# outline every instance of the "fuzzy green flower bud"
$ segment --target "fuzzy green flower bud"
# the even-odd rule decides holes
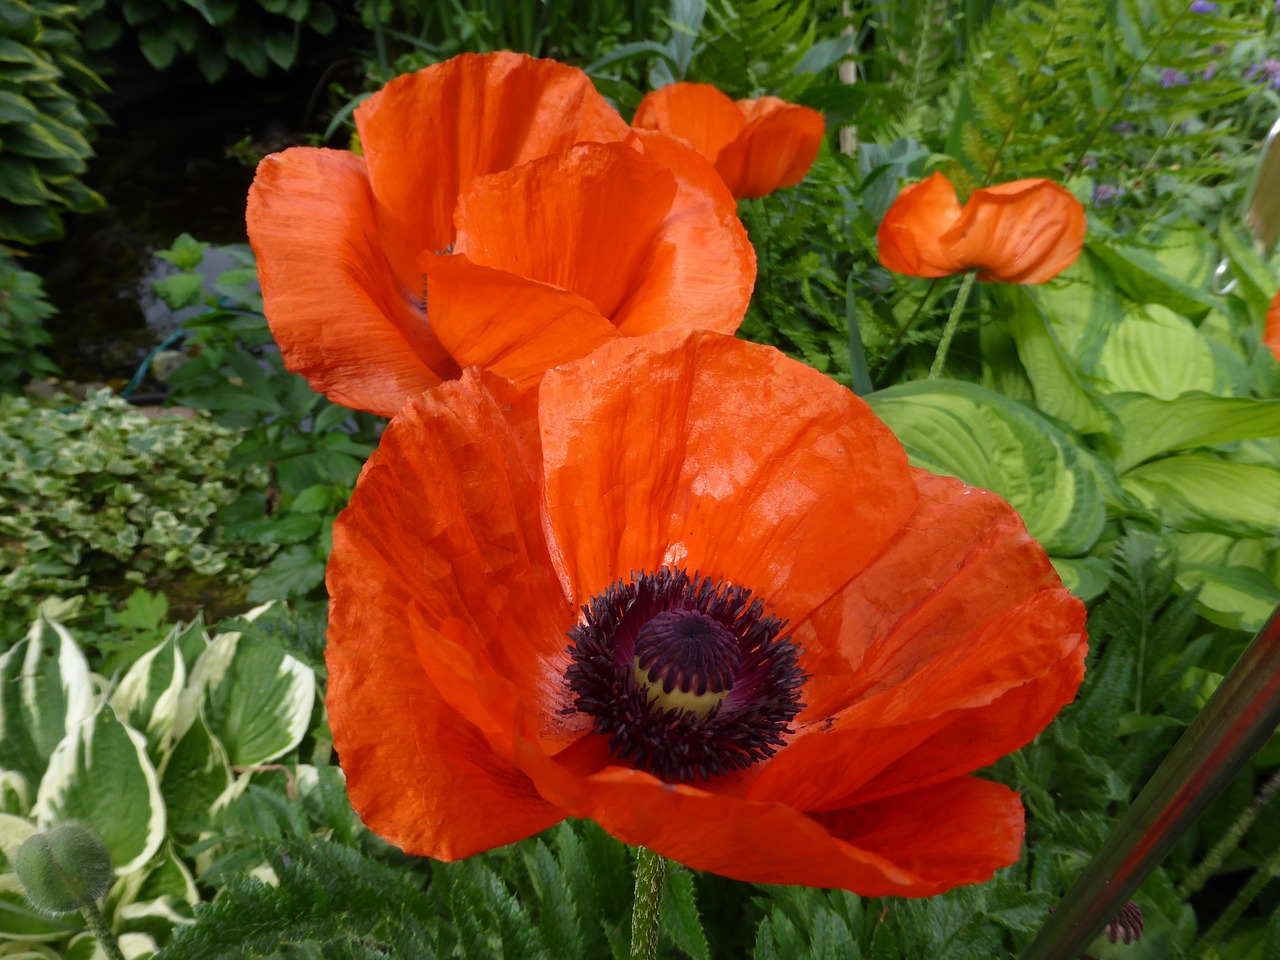
[[[68,823],[29,837],[19,848],[14,858],[13,868],[31,904],[40,910],[55,916],[72,913],[94,904],[106,894],[114,878],[109,851],[101,839],[86,826],[76,823]]]

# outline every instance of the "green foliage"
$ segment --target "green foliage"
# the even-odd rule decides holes
[[[79,407],[59,410],[21,397],[0,398],[0,460],[8,465],[0,479],[0,621],[9,626],[28,618],[41,598],[90,591],[103,604],[111,594],[145,583],[162,585],[189,574],[234,584],[265,559],[271,550],[228,542],[218,512],[232,504],[243,487],[261,490],[268,479],[260,467],[226,464],[237,441],[236,434],[203,418],[147,417],[105,390],[93,394]]]
[[[193,57],[204,78],[212,83],[221,79],[234,63],[256,77],[264,77],[274,68],[288,71],[298,60],[304,30],[328,36],[337,26],[340,6],[327,0],[91,0],[80,4],[86,44],[93,51],[109,50],[129,35],[155,70],[165,70],[181,59]]]
[[[41,279],[34,273],[20,269],[10,257],[0,254],[0,393],[15,392],[28,377],[52,375],[57,369],[41,350],[53,341],[41,323],[55,314],[56,310],[46,299]]]
[[[208,283],[197,273],[208,245],[183,234],[169,250],[159,253],[182,271],[156,283],[156,291],[174,312],[204,305],[205,310],[184,323],[189,360],[169,377],[171,401],[210,412],[219,423],[239,433],[239,441],[228,454],[227,467],[233,470],[266,469],[266,484],[248,485],[219,514],[228,538],[275,554],[249,590],[249,600],[321,598],[332,520],[347,501],[360,469],[381,432],[384,420],[333,404],[311,389],[304,378],[286,371],[262,313],[252,254],[247,246],[222,247],[238,265]]]
[[[0,18],[0,155],[0,240],[30,245],[46,242],[63,236],[62,212],[90,212],[102,208],[103,199],[79,180],[93,151],[89,143],[96,126],[106,122],[106,114],[90,99],[109,90],[102,80],[82,62],[82,48],[76,25],[76,6],[49,0],[6,0],[5,15]]]
[[[318,747],[313,765],[298,762],[316,704],[315,675],[280,645],[288,613],[258,609],[236,622],[240,629],[207,635],[200,621],[172,626],[163,638],[112,679],[92,673],[74,637],[62,626],[41,617],[0,660],[0,789],[0,940],[32,939],[63,956],[79,956],[74,927],[44,923],[18,893],[13,872],[18,846],[38,830],[73,821],[89,827],[100,838],[115,869],[103,908],[111,927],[151,952],[167,941],[176,925],[187,923],[200,895],[193,878],[202,860],[219,859],[248,845],[225,830],[245,796],[278,801],[270,808],[284,811],[295,837],[332,836],[356,844],[366,837],[345,799],[340,775],[327,763],[327,748]],[[252,623],[267,613],[276,617],[276,636],[252,631]],[[245,869],[263,864],[258,852]],[[186,846],[205,837],[198,849]]]

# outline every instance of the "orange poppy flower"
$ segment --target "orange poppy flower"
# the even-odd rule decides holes
[[[1086,223],[1082,204],[1063,187],[1046,179],[1020,180],[974,191],[962,209],[951,182],[939,172],[902,190],[882,220],[877,235],[880,263],[892,271],[917,277],[939,277],[976,268],[978,280],[1025,284],[1044,283],[1075,262],[1082,247]]]
[[[735,102],[713,85],[679,82],[646,94],[633,117],[632,127],[651,129],[682,138],[714,165],[735,198],[762,197],[778,189],[796,185],[805,176],[817,156],[826,125],[820,112],[773,97]]]
[[[1278,361],[1280,361],[1280,291],[1274,298],[1266,315],[1263,339],[1264,344],[1269,348]]]
[[[1016,792],[969,774],[1026,743],[1073,697],[1084,671],[1084,613],[1009,505],[993,494],[912,469],[896,439],[849,390],[774,350],[713,333],[667,331],[602,347],[585,358],[553,369],[531,390],[475,370],[409,401],[390,425],[336,525],[329,569],[328,714],[353,805],[371,829],[411,853],[453,860],[526,837],[569,816],[591,818],[615,836],[691,866],[747,881],[845,888],[862,894],[923,896],[984,879],[1019,857],[1024,815]]]
[[[612,319],[624,331],[684,322],[733,331],[742,318],[754,279],[754,257],[729,195],[700,157],[674,143],[643,145],[581,71],[550,61],[505,52],[462,56],[394,80],[362,104],[354,113],[364,156],[329,149],[293,148],[263,159],[248,198],[248,234],[257,256],[266,315],[287,365],[336,402],[389,416],[410,396],[458,375],[462,366],[480,363],[494,336],[515,337],[515,330],[482,330],[515,293],[509,278],[431,270],[428,283],[422,260],[453,249],[466,249],[473,263],[521,274],[517,248],[524,244],[535,262],[529,277],[546,285],[592,276],[585,288],[560,290],[555,314],[506,312],[502,323],[518,322],[520,336],[542,336],[512,362],[522,369],[574,359],[614,333]],[[624,214],[567,202],[591,164],[552,161],[517,175],[524,164],[560,156],[577,143],[621,143],[645,155],[613,166],[627,168],[628,186],[647,176],[647,200],[667,203],[658,213],[628,203]],[[503,233],[493,210],[505,188],[524,192],[521,223]],[[627,273],[609,279],[608,269],[621,246],[627,248]],[[659,321],[652,310],[662,300],[687,305]],[[617,194],[596,183],[589,191],[595,201],[613,203]],[[485,344],[455,355],[449,346],[479,335]],[[571,235],[573,263],[552,264]],[[537,190],[556,217],[531,210]],[[465,243],[459,245],[460,204],[467,206]],[[444,343],[436,320],[447,312],[449,333]],[[476,304],[477,315],[466,314],[453,296]],[[556,298],[544,290],[540,307]],[[648,314],[628,298],[644,299]],[[495,288],[475,285],[494,278]]]

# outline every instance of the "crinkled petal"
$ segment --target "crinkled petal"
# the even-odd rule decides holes
[[[542,703],[560,695],[566,631],[574,617],[548,557],[538,514],[537,445],[530,395],[519,395],[505,381],[491,380],[489,388],[471,373],[409,402],[392,423],[365,468],[351,502],[336,523],[327,580],[331,599],[328,647],[330,722],[354,806],[373,830],[412,852],[453,859],[519,839],[558,821],[563,814],[541,800],[511,762],[513,731],[487,718],[478,691],[451,689],[442,697],[432,656],[446,642],[464,646],[476,672],[497,677]]]
[[[733,334],[744,318],[756,278],[756,253],[737,214],[737,203],[714,168],[692,149],[665,134],[649,131],[636,131],[645,154],[675,174],[678,190],[665,218],[659,226],[643,270],[644,280],[612,317],[622,334],[636,336],[664,329],[704,329]]]
[[[763,197],[778,189],[794,186],[802,180],[817,157],[825,130],[825,122],[821,114],[807,107],[788,103],[776,97],[766,97],[751,101],[738,101],[748,122],[736,138],[721,151],[716,161],[716,168],[735,197],[744,198]]]
[[[579,141],[616,141],[628,136],[629,127],[595,89],[584,72],[556,62],[509,52],[465,54],[394,80],[359,106],[354,116],[369,168],[380,238],[404,286],[413,286],[417,259],[423,251],[444,251],[454,240],[453,214],[458,198],[473,180],[562,150]]]
[[[568,290],[592,302],[601,314],[611,318],[647,279],[646,265],[678,189],[673,174],[655,161],[624,144],[583,144],[555,156],[547,157],[475,181],[462,198],[457,214],[458,240],[455,250],[477,265],[491,267]]]
[[[798,626],[792,635],[805,649],[802,665],[810,675],[795,739],[768,764],[752,770],[747,795],[764,799],[788,797],[808,810],[843,806],[862,796],[880,796],[976,770],[1033,738],[1072,697],[1081,680],[1085,640],[1083,605],[1062,588],[1055,572],[1012,508],[994,494],[918,470],[920,506],[897,539],[871,565]],[[897,765],[898,773],[881,783],[881,772]],[[927,761],[913,763],[924,743]]]
[[[535,383],[548,368],[586,355],[597,347],[622,336],[591,302],[569,291],[489,267],[475,265],[463,255],[441,256],[426,254],[421,263],[426,278],[431,325],[442,343],[461,365],[480,367],[525,386]]]
[[[667,334],[608,345],[581,361],[550,371],[540,386],[540,419],[548,517],[574,603],[581,604],[611,583],[634,572],[672,564],[751,588],[776,615],[796,621],[827,599],[891,542],[914,508],[917,493],[901,446],[861,400],[816,371],[774,350],[713,333]]]
[[[719,89],[709,84],[676,82],[646,94],[633,117],[632,126],[638,129],[655,130],[682,139],[708,161],[714,163],[722,149],[732,142],[746,124],[746,119],[738,105]]]
[[[1080,252],[1085,234],[1086,220],[1082,204],[1065,188],[1049,180],[1035,179],[1011,182],[976,191],[969,199],[959,220],[940,242],[953,246],[956,258],[966,267],[978,267],[978,280],[1026,284],[1044,283],[1075,262]]]
[[[347,152],[308,148],[293,148],[262,160],[248,197],[247,230],[256,255],[266,315],[288,368],[305,376],[313,387],[338,403],[390,417],[406,399],[458,373],[457,366],[433,336],[420,306],[421,282],[411,291],[399,285],[378,244],[370,191],[363,159]]]
[[[811,816],[786,803],[755,802],[685,784],[668,784],[640,771],[610,765],[586,775],[557,760],[549,759],[528,742],[517,742],[518,757],[545,797],[575,816],[589,818],[626,843],[643,846],[690,867],[749,882],[843,888],[865,896],[930,896],[964,883],[980,882],[1018,857],[1023,815],[1015,794],[1003,787],[979,781],[904,799],[900,822],[892,805],[868,805],[865,818],[861,808]],[[929,800],[943,800],[948,806],[928,808]]]
[[[1266,315],[1263,342],[1271,351],[1278,361],[1280,361],[1280,293],[1276,294]]]
[[[962,210],[950,181],[939,172],[922,181],[907,187],[900,192],[881,222],[877,234],[879,262],[889,270],[906,275],[922,277],[939,277],[962,271],[966,266],[957,257],[950,245],[944,245],[940,239],[959,221]]]

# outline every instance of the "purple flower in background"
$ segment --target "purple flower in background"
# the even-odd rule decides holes
[[[1203,72],[1202,79],[1206,80],[1212,80],[1216,73],[1217,65],[1218,67],[1217,61],[1210,61]]]
[[[1161,75],[1161,79],[1162,87],[1166,89],[1177,86],[1190,84],[1190,80],[1184,72],[1173,68],[1166,68]]]
[[[1209,0],[1193,0],[1190,6],[1191,12],[1198,14],[1206,14],[1214,12],[1217,8],[1218,4]]]
[[[1132,122],[1127,121],[1124,121],[1113,124],[1111,128],[1112,132],[1121,133],[1131,133],[1135,131],[1136,127]]]
[[[1099,164],[1096,156],[1089,154],[1089,155],[1084,156],[1080,166],[1084,169],[1096,169]]]
[[[1122,186],[1113,184],[1101,183],[1094,186],[1091,199],[1095,209],[1116,204],[1125,192]]]
[[[1249,67],[1244,72],[1242,77],[1246,80],[1260,80],[1273,89],[1280,90],[1280,60],[1269,58],[1263,62]]]

